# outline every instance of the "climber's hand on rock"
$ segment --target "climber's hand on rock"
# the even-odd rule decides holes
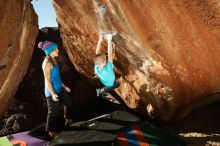
[[[52,99],[55,101],[59,101],[59,98],[57,94],[52,94]]]
[[[106,37],[107,40],[110,41],[112,40],[112,34],[108,34]]]

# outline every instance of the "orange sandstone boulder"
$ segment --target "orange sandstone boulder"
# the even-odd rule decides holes
[[[158,0],[89,0],[91,1],[83,0],[54,0],[53,3],[56,10],[59,25],[64,45],[72,62],[78,71],[91,79],[93,75],[93,61],[95,54],[96,44],[98,40],[98,36],[100,32],[119,32],[113,39],[115,52],[115,65],[118,78],[121,84],[117,91],[129,107],[136,109],[142,113],[147,113],[153,118],[169,121],[174,121],[179,120],[186,116],[194,109],[219,100],[220,96],[210,96],[220,91],[220,2],[217,0],[196,0],[192,1],[184,0],[180,1],[176,0],[170,0],[166,1]],[[103,46],[103,53],[106,46]]]
[[[0,3],[0,105],[1,103],[0,110],[0,116],[1,118],[9,105],[12,98],[15,94],[19,84],[22,80],[27,70],[32,54],[34,47],[36,37],[38,32],[37,17],[34,11],[30,0],[1,0]],[[34,93],[34,89],[33,90]]]

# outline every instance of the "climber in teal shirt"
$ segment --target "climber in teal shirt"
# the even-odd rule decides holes
[[[118,87],[119,85],[115,80],[114,66],[113,62],[113,58],[112,41],[112,34],[106,34],[105,36],[108,42],[108,56],[107,58],[105,54],[101,54],[101,44],[103,40],[103,35],[102,33],[99,37],[98,45],[97,46],[96,51],[95,66],[94,68],[96,76],[98,77],[101,82],[105,87],[97,89],[96,88],[97,94],[97,96],[100,96],[106,93],[108,93]]]

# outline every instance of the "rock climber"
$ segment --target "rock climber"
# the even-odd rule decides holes
[[[118,84],[120,83],[116,82],[114,70],[113,57],[112,40],[113,34],[109,33],[107,34],[100,34],[96,50],[95,65],[94,70],[96,75],[104,86],[105,87],[96,89],[97,95],[98,96],[102,96],[112,91],[120,85]],[[107,39],[108,45],[107,49],[108,53],[107,57],[105,54],[101,54],[101,44],[103,40],[104,36]]]

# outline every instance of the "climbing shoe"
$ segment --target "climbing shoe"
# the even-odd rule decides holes
[[[101,89],[96,89],[97,98],[98,97],[102,96],[101,95]]]
[[[54,131],[49,131],[49,135],[52,139],[58,136],[58,133]]]
[[[66,127],[68,127],[74,123],[72,119],[66,119],[65,126]]]

